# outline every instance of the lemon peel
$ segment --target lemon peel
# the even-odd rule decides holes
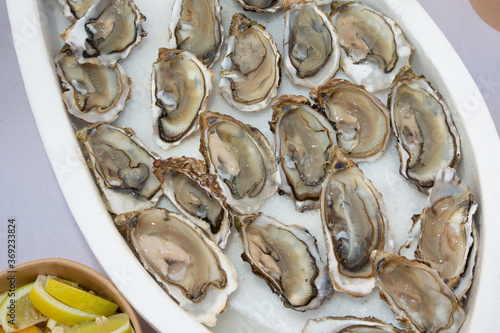
[[[128,315],[123,313],[119,313],[112,316],[106,317],[100,317],[95,320],[91,322],[87,322],[77,325],[65,330],[65,333],[131,333],[131,328],[130,321]]]

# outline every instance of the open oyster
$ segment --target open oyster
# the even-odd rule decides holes
[[[210,326],[215,325],[219,313],[225,310],[227,304],[228,296],[237,288],[238,284],[236,273],[232,264],[215,243],[208,238],[186,218],[181,215],[158,208],[125,213],[116,217],[115,222],[119,230],[126,239],[145,268],[174,300],[196,320]]]
[[[373,317],[365,318],[359,318],[351,316],[344,317],[326,317],[308,320],[301,333],[317,333],[321,332],[336,333],[403,333],[404,331],[397,328],[390,324],[381,321]]]
[[[391,120],[394,133],[398,140],[397,144],[401,161],[400,172],[403,176],[416,185],[420,191],[426,193],[433,185],[437,172],[444,167],[454,167],[458,164],[460,155],[460,141],[459,134],[453,122],[450,111],[441,96],[424,77],[414,75],[410,67],[406,67],[399,74],[393,83],[388,98],[388,105],[391,111]]]
[[[309,100],[304,96],[282,95],[272,103],[273,115],[272,120],[269,124],[276,137],[276,157],[280,173],[280,188],[295,199],[296,208],[300,211],[319,208],[319,200],[322,184],[327,175],[330,166],[332,149],[336,142],[336,133],[326,118],[311,106]]]
[[[208,67],[212,66],[219,56],[224,36],[221,15],[221,7],[218,0],[175,0],[173,5],[171,22],[169,28],[169,47],[173,49],[179,49],[188,51],[195,55]]]
[[[339,36],[340,45],[342,49],[341,56],[341,64],[344,72],[352,78],[355,83],[365,86],[371,92],[389,88],[393,80],[402,67],[409,64],[409,59],[413,49],[404,36],[400,29],[394,21],[360,2],[346,2],[334,1],[331,5],[332,11],[330,15]]]
[[[212,88],[213,72],[207,68],[192,54],[186,51],[160,48],[157,61],[153,65],[151,94],[152,93],[153,126],[156,142],[161,147],[165,149],[178,144],[185,138],[199,128],[199,111],[205,108]]]
[[[218,180],[224,196],[227,198],[226,203],[236,212],[240,214],[249,214],[254,212],[264,203],[266,199],[277,191],[278,176],[277,165],[272,148],[263,134],[257,129],[241,122],[229,116],[205,110],[200,113],[200,124],[201,138],[200,151],[207,162],[209,171],[218,175]]]
[[[425,208],[410,232],[411,238],[400,250],[400,254],[410,258],[414,257],[429,264],[439,272],[447,285],[451,288],[457,287],[464,272],[467,264],[474,265],[474,256],[468,260],[470,250],[474,241],[473,224],[472,216],[476,210],[477,206],[469,187],[457,177],[455,170],[451,168],[445,168],[438,172],[434,185],[430,192]],[[471,283],[472,275],[464,277],[465,281],[459,290],[455,290],[457,297],[463,295]]]
[[[368,161],[373,161],[379,158],[386,150],[390,135],[389,115],[389,111],[385,105],[377,98],[363,87],[358,85],[353,84],[348,81],[339,79],[332,79],[324,85],[314,88],[310,93],[310,97],[323,109],[327,117],[332,123],[337,132],[337,144],[347,153],[352,160],[357,161],[363,160]]]
[[[271,217],[260,214],[255,215],[235,216],[235,223],[242,239],[244,248],[242,258],[250,264],[254,273],[265,280],[270,287],[282,300],[285,306],[298,311],[303,311],[316,309],[333,294],[333,290],[326,265],[321,260],[316,243],[316,239],[303,227],[296,225],[285,225]]]
[[[57,73],[59,77],[63,91],[62,96],[64,102],[69,113],[90,123],[103,122],[111,122],[115,120],[123,109],[126,101],[129,97],[131,80],[125,73],[122,67],[118,64],[112,67],[96,64],[87,63],[79,64],[76,58],[68,47],[64,47],[55,61]]]
[[[280,81],[280,55],[272,36],[266,32],[264,27],[249,19],[244,14],[238,13],[233,16],[227,42],[227,50],[221,64],[222,68],[219,87],[222,95],[229,104],[243,111],[257,111],[267,107],[276,94]]]
[[[63,15],[71,21],[75,21],[82,17],[87,11],[90,7],[96,0],[58,0],[58,1],[62,7],[63,11]]]
[[[457,332],[465,318],[464,310],[459,306],[458,299],[450,288],[442,281],[441,277],[437,271],[423,263],[383,251],[373,251],[371,258],[373,265],[373,271],[381,296],[390,306],[393,312],[397,314],[399,320],[408,324],[412,330],[429,333],[436,332]]]
[[[222,195],[222,191],[217,181],[217,176],[212,174],[207,174],[207,165],[202,161],[194,158],[186,157],[171,157],[163,161],[158,160],[154,162],[153,172],[162,183],[162,191],[178,209],[200,228],[205,232],[205,234],[222,248],[225,248],[230,231],[230,216],[228,210],[223,206],[225,199]]]
[[[145,16],[141,14],[133,0],[95,0],[94,4],[89,8],[87,12],[70,27],[66,31],[62,36],[65,43],[69,45],[80,63],[87,62],[98,63],[106,65],[114,65],[119,60],[127,57],[133,47],[138,44],[147,33],[142,29],[142,23],[145,19]]]
[[[387,217],[385,206],[381,195],[374,187],[370,180],[366,178],[356,164],[348,159],[338,147],[334,147],[331,171],[324,182],[321,194],[321,215],[331,277],[336,290],[342,291],[356,297],[367,295],[375,286],[375,282],[370,261],[370,255],[373,250],[383,250],[386,242]]]
[[[114,214],[118,214],[130,211],[148,208],[155,205],[161,194],[160,181],[150,172],[154,160],[160,157],[148,150],[139,140],[131,129],[118,127],[107,124],[96,124],[81,129],[77,133],[77,137],[84,146],[90,168],[93,172],[104,199],[108,211]]]
[[[286,73],[294,84],[306,86],[311,88],[325,83],[334,76],[338,69],[340,61],[340,49],[336,32],[329,17],[314,1],[286,0],[284,5],[285,9],[285,24],[283,45],[284,67]]]

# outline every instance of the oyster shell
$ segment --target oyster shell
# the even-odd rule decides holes
[[[103,122],[111,122],[115,120],[123,109],[130,95],[130,90],[131,81],[119,64],[112,67],[96,64],[87,63],[79,64],[76,58],[68,47],[64,47],[58,56],[55,60],[56,67],[56,71],[59,77],[63,91],[62,96],[64,102],[69,113],[90,123]]]
[[[286,307],[299,311],[316,309],[333,294],[333,288],[328,273],[328,268],[322,261],[319,254],[315,238],[303,227],[296,225],[285,225],[273,218],[260,213],[255,215],[235,216],[235,223],[242,239],[244,248],[243,259],[250,264],[254,273],[265,280],[273,292],[279,296]]]
[[[327,117],[332,123],[337,132],[337,145],[346,152],[353,161],[374,161],[383,155],[387,147],[390,135],[389,115],[389,111],[385,105],[376,97],[361,86],[353,84],[348,81],[339,79],[332,79],[324,85],[314,88],[310,93],[310,97],[323,109]]]
[[[478,207],[468,185],[458,178],[454,169],[446,167],[438,172],[434,185],[431,190],[424,209],[410,232],[411,237],[405,245],[401,248],[399,253],[410,258],[414,257],[427,263],[438,271],[447,285],[451,288],[457,287],[468,263],[474,266],[474,256],[468,260],[470,250],[474,241],[473,224],[472,217]],[[470,285],[472,276],[467,276],[460,289],[455,291],[459,298],[463,295]]]
[[[207,167],[203,161],[194,158],[186,157],[170,157],[169,159],[154,162],[153,172],[162,183],[162,191],[179,210],[195,224],[204,231],[207,236],[211,239],[220,247],[224,249],[229,235],[231,225],[229,212],[224,206],[225,199],[222,195],[222,190],[218,184],[216,175],[206,173]]]
[[[301,85],[312,88],[325,83],[334,76],[338,69],[340,61],[340,47],[338,41],[338,37],[329,16],[313,1],[305,1],[287,0],[285,3],[285,23],[283,47],[284,61],[284,67],[285,71],[292,82],[297,85]]]
[[[454,167],[458,164],[460,156],[460,141],[459,134],[453,122],[450,111],[441,96],[424,77],[414,75],[410,67],[406,67],[399,74],[393,83],[388,99],[388,105],[391,111],[391,120],[394,133],[398,140],[397,144],[401,161],[400,172],[403,176],[416,185],[421,192],[427,193],[428,189],[433,186],[435,176],[440,169],[446,167]]]
[[[165,149],[178,144],[185,138],[198,129],[199,125],[199,111],[205,108],[212,88],[213,72],[207,68],[192,54],[186,51],[160,48],[157,61],[153,64],[152,79],[152,97],[153,127],[157,145]]]
[[[83,16],[95,1],[96,0],[57,0],[62,7],[63,11],[63,15],[71,21],[73,22],[77,20]]]
[[[249,19],[244,14],[238,13],[233,16],[227,42],[227,50],[221,64],[222,68],[219,86],[222,96],[230,105],[243,111],[257,111],[267,107],[276,94],[280,81],[280,55],[272,36],[266,32],[263,26]]]
[[[227,304],[228,296],[237,288],[238,284],[236,273],[232,264],[215,243],[209,239],[193,224],[186,218],[181,215],[158,208],[125,213],[116,217],[115,222],[118,229],[129,243],[131,247],[143,265],[165,291],[185,310],[196,320],[210,326],[215,325],[219,313],[225,310]]]
[[[336,133],[326,118],[312,107],[308,99],[302,96],[282,95],[272,103],[273,115],[270,126],[275,135],[276,141],[276,157],[280,173],[280,188],[295,199],[295,204],[298,211],[302,211],[319,208],[319,200],[322,184],[327,175],[330,166],[332,149],[336,142]]]
[[[126,58],[134,46],[138,44],[147,33],[143,30],[142,23],[146,18],[140,12],[138,8],[132,0],[96,0],[83,16],[67,29],[65,33],[61,36],[66,44],[70,46],[78,61],[82,63],[86,62],[97,63],[107,65],[114,65],[118,60]]]
[[[262,12],[271,12],[273,13],[282,8],[283,4],[283,0],[237,0],[245,10],[251,11]]]
[[[373,317],[363,318],[359,318],[351,316],[341,317],[328,317],[313,319],[308,320],[301,333],[316,333],[320,332],[337,333],[402,333],[403,331],[390,324],[381,321]]]
[[[226,203],[238,214],[249,214],[254,212],[264,203],[266,199],[277,191],[277,184],[279,180],[277,165],[272,148],[263,134],[257,129],[241,122],[230,116],[205,110],[200,113],[200,126],[201,136],[200,151],[204,157],[210,172],[218,175],[218,181],[224,195],[227,199]]]
[[[390,306],[393,312],[397,314],[399,320],[408,324],[413,331],[430,333],[435,332],[457,332],[466,317],[464,311],[459,305],[459,301],[451,289],[442,281],[441,277],[437,271],[423,263],[383,251],[374,251],[370,257],[373,264],[373,271],[381,296]]]
[[[389,88],[392,82],[401,68],[409,64],[409,59],[413,49],[395,22],[364,4],[360,2],[344,2],[334,1],[331,5],[331,11],[330,16],[339,36],[340,45],[342,49],[341,56],[341,64],[345,73],[350,76],[355,83],[365,86],[368,91],[372,92]]]
[[[161,194],[160,181],[150,172],[154,160],[160,158],[146,148],[129,128],[122,128],[107,124],[96,124],[81,129],[77,133],[77,137],[83,145],[88,159],[88,163],[95,176],[98,185],[103,195],[107,210],[113,214],[118,214],[130,211],[148,208],[155,205]]]
[[[338,147],[334,147],[331,171],[323,183],[323,188],[321,194],[321,216],[331,278],[336,290],[342,291],[356,297],[368,295],[375,286],[370,259],[371,251],[384,249],[386,240],[387,218],[385,206],[381,195],[354,162],[350,161]]]
[[[179,49],[188,51],[197,56],[207,67],[211,67],[219,57],[224,35],[223,30],[221,14],[221,7],[218,0],[175,0],[173,5],[171,22],[169,26],[169,47],[173,49]]]

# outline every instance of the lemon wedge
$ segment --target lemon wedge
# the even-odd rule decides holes
[[[7,293],[0,304],[0,324],[5,332],[15,332],[32,326],[48,319],[30,303],[29,295],[35,283],[31,283],[24,286],[17,288],[12,292]]]
[[[49,294],[58,300],[72,307],[85,312],[99,316],[110,316],[116,313],[118,305],[114,303],[95,295],[61,281],[62,280],[55,279],[49,276],[45,288],[48,294]]]
[[[59,301],[49,294],[45,289],[48,278],[46,275],[39,275],[32,288],[29,297],[33,306],[46,316],[64,325],[71,326],[93,320],[99,316],[74,308]]]
[[[107,317],[101,317],[91,322],[86,322],[69,328],[64,332],[71,333],[131,333],[131,328],[130,321],[128,315],[123,313],[120,313],[115,315]]]

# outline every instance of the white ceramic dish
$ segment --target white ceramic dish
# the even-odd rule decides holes
[[[69,118],[61,100],[58,80],[53,68],[53,58],[62,45],[57,35],[69,24],[62,16],[55,0],[33,0],[25,1],[7,0],[8,9],[18,57],[30,103],[46,150],[68,204],[82,232],[97,258],[112,280],[136,310],[160,332],[203,332],[207,329],[195,322],[171,300],[143,269],[116,230],[101,201],[100,196],[74,135],[74,127],[81,127],[82,123]],[[500,270],[496,267],[497,237],[500,232],[500,226],[497,222],[500,211],[497,199],[500,195],[500,183],[494,175],[500,163],[500,144],[488,111],[473,80],[449,43],[416,0],[402,2],[390,0],[371,0],[365,2],[397,21],[415,48],[413,63],[416,73],[425,75],[444,96],[451,108],[463,142],[462,159],[459,169],[461,177],[468,182],[480,205],[476,218],[481,234],[479,255],[471,297],[467,304],[468,317],[461,332],[496,331],[495,307],[500,295],[500,286],[497,282]],[[169,14],[171,2],[161,4],[148,0],[135,0],[148,19],[144,27],[150,34],[125,62],[125,68],[134,81],[132,97],[117,124],[131,126],[146,144],[155,147],[149,134],[152,130],[149,107],[144,105],[149,98],[149,78],[152,62],[156,60],[158,46],[165,46]],[[277,314],[282,306],[270,292],[262,281],[257,279],[258,286],[269,300],[262,309],[248,310],[238,303],[221,317],[220,324],[213,329],[222,332],[236,329],[257,330],[255,322],[264,311]],[[269,138],[269,130],[262,127],[270,117],[270,111],[247,115],[232,110],[215,92],[208,107],[219,112],[233,112],[236,117],[258,124]],[[384,192],[384,188],[398,187],[411,188],[398,178],[394,180],[397,184],[374,179],[378,171],[394,161],[387,158],[377,166],[363,165],[364,170],[374,182],[378,181],[387,204],[392,194]],[[280,49],[281,37],[272,33],[282,28],[282,14],[248,14],[251,18],[257,19],[273,34]],[[240,285],[256,279],[245,264],[239,263]],[[307,95],[308,90],[293,88],[285,77],[278,94],[297,93]],[[380,302],[375,291],[365,305],[367,316]],[[346,308],[329,315],[364,315],[354,309]],[[416,195],[416,204],[408,211],[419,212],[417,208],[426,197]],[[223,2],[226,13],[237,8],[236,2]],[[197,136],[186,141],[196,155]],[[173,151],[168,154],[184,154],[184,147]],[[231,17],[223,13],[226,30]],[[240,291],[234,298],[241,299],[246,293]],[[247,314],[249,318],[239,318],[239,311]],[[232,250],[234,256],[239,250],[235,244]],[[334,298],[347,299],[338,292]],[[391,210],[405,209],[397,204]],[[307,315],[318,318],[320,312]],[[290,202],[284,211],[293,206]],[[151,10],[152,6],[158,6],[157,10]]]

